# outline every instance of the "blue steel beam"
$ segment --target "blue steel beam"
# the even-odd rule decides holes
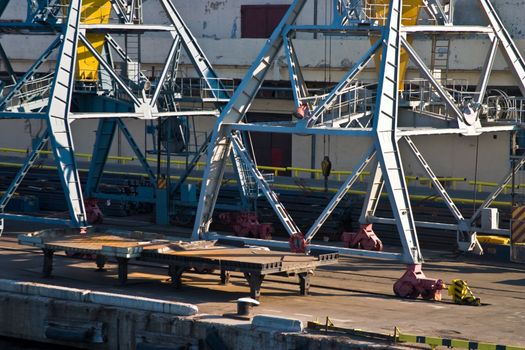
[[[8,203],[17,190],[19,186],[35,162],[38,158],[41,150],[45,147],[49,139],[49,130],[46,129],[44,133],[36,143],[30,154],[29,154],[24,163],[15,176],[10,185],[3,195],[0,199],[0,213],[3,213]]]
[[[52,85],[51,95],[49,99],[49,109],[48,114],[51,143],[60,178],[66,197],[70,213],[72,227],[87,227],[87,221],[80,180],[74,153],[74,148],[69,121],[69,116],[74,83],[78,39],[79,33],[78,26],[80,22],[80,12],[81,0],[70,0],[67,19],[64,24],[65,28],[63,35],[63,44],[57,58],[56,75]]]
[[[0,111],[0,119],[47,119],[47,113],[41,113],[21,112],[10,112]]]
[[[96,191],[100,182],[114,137],[117,124],[117,119],[113,118],[108,119],[104,118],[99,120],[99,123],[97,129],[95,143],[90,164],[87,182],[85,190],[86,197],[93,197],[93,195]]]
[[[52,225],[63,225],[70,226],[73,224],[70,220],[54,218],[45,217],[41,217],[26,215],[22,215],[7,213],[0,213],[0,220],[6,219],[7,220],[14,221],[31,222]]]
[[[122,119],[117,119],[117,122],[120,130],[121,130],[145,171],[148,175],[150,182],[155,185],[156,182],[156,178],[155,174],[149,165],[146,158],[135,141]]]
[[[228,125],[232,130],[248,131],[253,132],[276,133],[298,134],[305,135],[316,135],[339,136],[366,137],[372,137],[372,130],[369,128],[349,128],[327,127],[311,127],[305,128],[304,126],[294,125],[275,125],[259,123],[241,123]]]

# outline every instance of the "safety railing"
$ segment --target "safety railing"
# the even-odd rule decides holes
[[[499,121],[510,122],[520,124],[525,123],[525,98],[521,97],[508,96],[506,95],[492,96],[488,96],[486,105],[487,107],[486,113],[487,119],[491,121]]]
[[[30,102],[37,100],[48,99],[54,77],[54,73],[47,74],[48,75],[34,79],[28,80],[22,87],[6,104],[7,109],[22,105],[22,104]],[[0,101],[7,95],[14,85],[6,86],[2,91],[0,95]]]
[[[358,121],[358,126],[364,127],[367,123],[360,123],[359,119],[363,117],[372,114],[375,106],[376,93],[375,88],[376,83],[354,82],[340,92],[319,116],[319,123],[325,123],[331,121],[340,123],[350,123],[354,121]],[[329,94],[322,94],[301,99],[300,102],[309,104],[315,109]]]
[[[223,78],[206,78],[208,79],[200,78],[200,96],[203,100],[208,101],[220,101],[226,99],[219,96],[225,96],[227,100],[229,96],[232,96],[235,88],[233,79]]]
[[[432,86],[428,80],[422,79],[404,80],[404,89],[402,93],[402,98],[410,104],[414,110],[418,110],[422,112],[429,112],[441,115],[445,117],[448,115],[446,105],[441,97]],[[446,79],[441,82],[448,93],[459,105],[465,100],[473,97],[473,93],[468,91],[469,85],[467,80],[463,79]]]
[[[275,176],[289,176],[298,178],[303,177],[311,177],[313,174],[313,179],[318,180],[323,179],[323,174],[321,169],[317,169],[296,167],[278,167],[263,165],[257,165],[258,169],[265,172],[265,177],[272,183]],[[501,185],[494,182],[478,181],[473,181],[463,177],[437,177],[437,180],[444,186],[456,190],[459,184],[465,184],[479,192],[484,192],[491,191],[495,188]],[[432,179],[427,177],[411,176],[405,176],[408,185],[417,185],[424,186],[429,188],[433,187]],[[342,181],[353,174],[353,171],[337,170],[332,170],[330,174],[330,179],[336,181]],[[129,156],[108,156],[108,160],[115,161],[124,164],[138,162],[138,158]],[[0,153],[29,154],[29,150],[13,148],[0,148]],[[185,169],[188,163],[184,160],[172,159],[169,163],[177,169]],[[90,162],[92,158],[92,154],[82,153],[75,153],[76,157]],[[367,182],[371,172],[362,172],[357,180],[362,183]],[[203,170],[206,165],[206,162],[196,162],[195,171]],[[514,190],[520,190],[525,189],[525,184],[514,184]],[[510,184],[503,187],[503,193],[507,195],[512,188]],[[156,163],[158,159],[151,157],[145,159],[151,163]],[[51,151],[42,150],[39,154],[48,155],[53,153]],[[232,168],[232,162],[227,162],[227,167]],[[159,161],[165,165],[166,160]]]

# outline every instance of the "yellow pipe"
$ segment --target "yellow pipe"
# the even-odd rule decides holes
[[[407,26],[412,26],[417,24],[417,22],[422,4],[422,0],[403,0],[402,19],[402,25]],[[385,25],[389,14],[389,4],[390,0],[370,0],[370,16],[372,20],[377,20],[379,25]],[[401,49],[399,73],[399,89],[400,91],[404,90],[404,82],[409,60],[408,54],[405,49]],[[374,59],[377,73],[379,74],[379,68],[381,65],[382,54],[375,54]],[[377,35],[370,35],[370,41],[373,46],[381,37]],[[407,40],[411,45],[412,41],[411,36],[407,36]]]

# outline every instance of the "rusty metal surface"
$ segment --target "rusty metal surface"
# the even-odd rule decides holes
[[[110,257],[139,258],[146,261],[165,264],[187,265],[189,267],[196,267],[221,268],[229,270],[264,273],[293,272],[312,270],[318,266],[337,263],[338,257],[337,253],[330,253],[317,256],[310,256],[285,252],[270,251],[264,248],[242,248],[217,245],[213,242],[202,241],[194,242],[170,241],[157,239],[163,237],[158,235],[139,232],[120,232],[113,234],[93,231],[86,234],[74,234],[69,230],[60,230],[45,230],[24,235],[19,237],[19,243],[26,245],[30,245],[55,251],[66,251],[90,254],[98,254]]]
[[[263,274],[282,273],[295,273],[313,270],[320,265],[333,264],[337,263],[339,256],[335,253],[325,254],[318,256],[309,256],[284,252],[270,251],[258,248],[234,248],[222,246],[209,247],[211,248],[186,251],[181,251],[169,249],[160,249],[156,251],[151,249],[145,249],[141,255],[141,259],[147,261],[181,266],[185,266],[197,268],[214,268],[227,270],[231,271],[252,272]]]

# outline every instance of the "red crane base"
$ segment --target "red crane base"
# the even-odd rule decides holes
[[[441,300],[441,290],[445,289],[446,287],[445,283],[440,279],[427,278],[423,272],[421,264],[413,264],[407,265],[407,269],[404,275],[397,281],[395,283],[393,287],[394,292],[397,296],[405,298],[410,298],[414,299],[420,296],[424,299],[431,300]]]

